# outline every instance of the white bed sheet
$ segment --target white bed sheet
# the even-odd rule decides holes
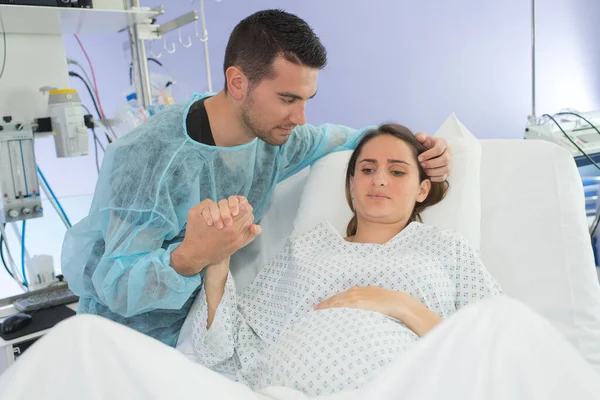
[[[394,399],[415,400],[492,399],[531,400],[597,399],[600,388],[600,378],[569,343],[545,320],[516,301],[501,296],[489,299],[464,308],[424,337],[420,344],[407,352],[359,390],[318,397],[322,400]],[[77,316],[60,324],[23,355],[21,359],[0,377],[0,400],[44,399],[51,400],[80,399],[172,399],[301,400],[308,398],[301,393],[287,388],[269,388],[257,393],[185,358],[181,353],[151,338],[111,321],[96,316]]]
[[[600,286],[596,274],[585,214],[583,190],[577,170],[570,154],[561,147],[542,141],[504,140],[482,140],[481,177],[481,253],[484,263],[505,292],[531,307],[551,322],[600,373]],[[240,290],[250,283],[264,265],[281,250],[287,237],[292,233],[302,191],[308,175],[308,168],[277,186],[273,202],[263,221],[264,231],[257,240],[233,257],[232,272]]]

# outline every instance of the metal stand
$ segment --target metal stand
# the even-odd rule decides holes
[[[138,100],[144,109],[147,109],[152,103],[150,82],[147,58],[145,45],[145,41],[140,38],[138,29],[139,23],[129,28],[129,34],[133,68],[134,70],[134,78]],[[129,0],[129,10],[140,6],[140,0]]]
[[[190,23],[195,22],[199,19],[196,11],[191,11],[166,23],[161,25],[155,25],[150,23],[136,24],[128,29],[129,35],[135,86],[139,101],[141,106],[146,110],[152,103],[152,96],[146,46],[146,41],[160,39],[164,34],[180,28]],[[128,0],[128,9],[140,8],[140,0]],[[159,15],[164,13],[162,6],[154,9]]]

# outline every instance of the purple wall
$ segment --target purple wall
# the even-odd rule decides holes
[[[329,65],[320,75],[319,94],[308,108],[308,120],[312,123],[334,122],[357,127],[392,120],[404,123],[411,128],[433,132],[453,110],[477,136],[483,138],[520,138],[530,109],[530,1],[518,0],[491,2],[464,0],[427,2],[384,0],[373,2],[347,0],[261,1],[224,0],[220,2],[206,0],[206,9],[214,90],[221,89],[223,82],[221,66],[228,35],[238,21],[253,12],[265,8],[283,8],[306,19],[320,36],[329,51]],[[600,107],[600,83],[596,71],[600,70],[600,57],[597,52],[600,31],[593,17],[600,14],[600,2],[593,0],[538,0],[538,113],[558,111],[560,107],[575,107],[583,111]],[[127,79],[124,60],[122,46],[125,36],[121,35],[113,41],[102,37],[82,37],[95,61],[106,108],[113,110]],[[179,46],[174,54],[163,53],[161,60],[179,83],[175,93],[179,99],[206,89],[202,47],[197,40],[189,50]],[[154,0],[144,1],[144,5],[166,4],[167,14],[160,19],[164,21],[191,10],[190,1],[180,1],[173,4]],[[68,39],[67,54],[80,59],[77,47]],[[183,30],[184,38],[193,33],[193,27]],[[173,32],[167,40],[177,42],[177,35]],[[155,51],[162,47],[162,42],[156,42]]]
[[[453,111],[478,138],[521,138],[531,106],[530,25],[530,2],[526,0],[481,1],[477,0],[421,1],[380,0],[371,2],[352,0],[250,0],[205,0],[214,90],[220,90],[223,84],[222,60],[229,33],[239,20],[262,8],[283,8],[304,18],[318,33],[329,52],[329,66],[320,74],[318,96],[307,106],[308,122],[315,124],[329,122],[358,127],[393,120],[432,134]],[[584,111],[600,108],[600,51],[600,28],[595,20],[600,13],[600,2],[596,0],[537,0],[538,68],[538,114],[555,112],[564,107],[572,107]],[[119,103],[128,84],[127,60],[122,44],[127,40],[125,33],[105,36],[81,36],[95,65],[105,111],[111,115]],[[161,60],[178,83],[174,90],[177,99],[183,100],[192,93],[206,91],[203,49],[200,42],[196,41],[190,49],[178,46],[175,54],[162,54]],[[198,2],[146,0],[141,2],[147,6],[164,4],[168,13],[159,20],[165,22],[198,6]],[[59,181],[57,192],[66,194],[91,193],[92,185],[72,187]],[[67,55],[84,63],[84,59],[74,39],[65,37]],[[182,31],[184,40],[195,32],[192,25]],[[93,160],[90,156],[90,170],[79,174],[95,175]],[[178,41],[176,32],[166,36],[169,43]],[[58,176],[52,165],[48,165],[48,174]],[[162,40],[155,43],[155,52],[162,48]],[[83,87],[73,80],[73,86],[84,92]],[[160,68],[151,64],[150,69],[160,73]],[[85,94],[81,97],[90,105]]]

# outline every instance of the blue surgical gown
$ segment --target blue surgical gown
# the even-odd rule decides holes
[[[260,222],[276,184],[301,170],[327,153],[354,148],[363,132],[337,125],[298,126],[285,145],[274,146],[257,139],[243,145],[229,148],[204,145],[191,139],[186,130],[186,118],[191,104],[203,96],[197,94],[189,104],[174,105],[151,118],[126,136],[108,146],[96,188],[89,215],[67,232],[62,251],[62,270],[73,292],[80,296],[79,312],[101,315],[151,336],[171,346],[175,345],[182,325],[202,282],[202,274],[186,277],[179,274],[170,266],[170,254],[184,238],[187,211],[206,197],[216,201],[235,195],[245,195],[254,208],[256,220]]]

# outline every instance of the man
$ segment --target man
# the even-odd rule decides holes
[[[62,267],[72,289],[80,298],[79,312],[102,315],[149,335],[171,346],[175,345],[181,327],[202,282],[201,272],[204,268],[229,256],[253,240],[260,230],[253,220],[260,221],[276,184],[330,152],[353,148],[363,132],[336,125],[311,126],[305,124],[305,104],[316,95],[318,71],[326,65],[326,50],[310,27],[299,17],[277,10],[267,10],[252,15],[239,23],[232,33],[226,50],[224,66],[225,89],[213,97],[199,96],[190,105],[173,105],[112,145],[107,150],[89,215],[67,233],[63,247]],[[450,155],[443,140],[424,137],[420,138],[430,150],[423,154],[425,167],[432,180],[444,180],[448,172]]]

